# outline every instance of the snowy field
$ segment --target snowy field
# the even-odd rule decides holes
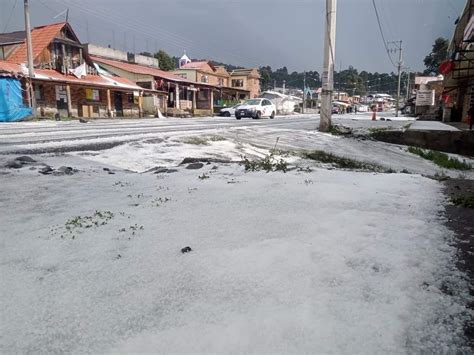
[[[465,278],[455,267],[455,249],[449,245],[453,235],[444,225],[443,206],[446,202],[438,181],[422,176],[444,172],[437,167],[397,146],[376,142],[350,140],[308,130],[313,123],[300,116],[301,125],[275,120],[276,126],[248,121],[236,126],[222,119],[215,121],[217,126],[203,129],[185,120],[174,126],[167,121],[141,131],[156,129],[143,138],[126,139],[109,149],[91,149],[30,155],[36,160],[20,169],[0,168],[2,214],[0,226],[1,328],[0,353],[96,352],[211,353],[389,353],[454,352],[462,349],[463,323],[473,316],[464,306],[469,300]],[[243,155],[253,159],[264,156],[278,139],[278,147],[296,152],[307,148],[329,150],[398,170],[407,169],[413,174],[388,174],[334,169],[292,154],[279,157],[288,161],[289,172],[247,172],[238,163]],[[74,124],[18,124],[25,132],[7,132],[0,127],[0,137],[11,137],[0,148],[5,154],[28,144],[27,133],[36,148],[52,143],[47,138],[57,133],[56,147],[63,147],[75,140],[64,131],[80,129]],[[89,147],[109,139],[118,139],[122,131],[115,125],[116,133],[105,135],[105,128],[83,135]],[[205,157],[230,161],[207,164],[195,170],[179,164],[184,157]],[[0,155],[0,167],[18,155]],[[50,176],[38,173],[47,163],[54,171]],[[61,166],[73,167],[72,175],[58,174]],[[44,130],[44,140],[33,133]],[[180,249],[189,246],[193,250],[183,254]],[[159,172],[150,169],[158,166],[167,167]],[[95,130],[94,123],[85,128]],[[149,125],[145,120],[136,124]]]

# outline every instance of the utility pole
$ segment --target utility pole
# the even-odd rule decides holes
[[[302,113],[306,112],[305,111],[305,102],[306,96],[305,92],[306,84],[306,73],[304,70],[303,85],[303,100]]]
[[[332,102],[334,71],[335,44],[336,34],[336,16],[337,0],[326,0],[326,25],[324,49],[324,65],[322,78],[321,109],[319,130],[323,132],[329,132],[331,125]]]
[[[274,80],[274,83],[273,88],[275,92],[276,90],[276,80]]]
[[[30,96],[30,106],[32,110],[32,114],[35,119],[37,115],[36,108],[36,101],[34,89],[32,81],[35,75],[34,74],[33,57],[31,35],[30,21],[29,10],[29,4],[28,0],[24,0],[24,7],[25,25],[27,48],[27,57],[29,77],[28,84],[29,88],[28,89]]]
[[[287,80],[283,80],[283,95],[285,95],[286,81]]]
[[[409,98],[410,88],[410,68],[406,68],[408,69],[407,74],[407,90],[406,97],[407,103],[408,101],[410,97]]]
[[[400,40],[401,41],[388,42],[394,44],[398,44],[398,48],[397,49],[399,53],[399,59],[397,69],[398,67],[398,82],[397,91],[396,110],[396,117],[398,117],[398,113],[400,104],[400,96],[401,76],[401,68],[403,63],[402,60],[402,41]]]

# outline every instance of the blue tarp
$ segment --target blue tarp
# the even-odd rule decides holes
[[[24,105],[23,100],[21,84],[19,80],[14,78],[0,78],[0,122],[10,122],[19,121],[24,119],[32,114],[32,110]]]

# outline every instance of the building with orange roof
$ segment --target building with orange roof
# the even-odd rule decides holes
[[[254,68],[249,69],[237,69],[233,70],[230,74],[230,86],[233,88],[240,88],[246,90],[250,92],[250,97],[252,98],[259,97],[260,93],[260,75],[258,69]]]
[[[33,28],[31,34],[33,53],[34,75],[31,79],[37,104],[37,117],[109,117],[122,116],[137,117],[143,115],[142,102],[144,93],[152,92],[141,87],[128,79],[109,73],[99,73],[93,62],[84,51],[83,47],[69,23],[64,22]],[[0,34],[0,76],[12,76],[22,80],[24,87],[29,81],[25,66],[27,61],[26,40],[26,32],[21,30],[16,32]],[[29,97],[25,95],[25,101],[30,101]],[[28,89],[23,91],[28,94]]]

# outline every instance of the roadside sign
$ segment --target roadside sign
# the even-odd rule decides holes
[[[435,91],[433,90],[418,90],[416,94],[416,98],[415,105],[418,106],[434,106],[435,102]]]

